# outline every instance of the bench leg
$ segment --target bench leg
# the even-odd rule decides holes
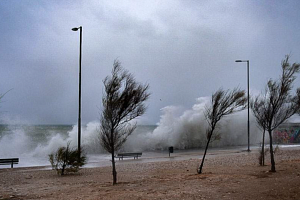
[[[13,168],[13,161],[11,164],[11,168]]]

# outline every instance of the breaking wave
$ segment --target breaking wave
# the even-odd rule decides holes
[[[129,136],[127,141],[123,147],[122,151],[141,151],[164,150],[171,146],[177,149],[203,148],[206,143],[206,129],[208,125],[203,112],[209,101],[209,97],[202,97],[197,99],[191,109],[184,110],[181,106],[168,106],[161,109],[162,113],[159,123],[154,126],[138,126],[132,135]],[[75,124],[74,126],[34,126],[8,126],[2,130],[0,140],[0,157],[11,157],[25,155],[28,157],[43,157],[47,158],[47,155],[70,142],[72,147],[77,147],[77,132],[78,128]],[[220,122],[218,130],[221,136],[221,139],[212,143],[212,147],[247,145],[247,111],[242,111],[225,117]],[[99,141],[99,123],[95,121],[89,123],[82,128],[82,145],[87,153],[104,153]],[[257,127],[254,119],[251,115],[251,127],[250,140],[252,144],[258,144],[261,139],[261,132]]]

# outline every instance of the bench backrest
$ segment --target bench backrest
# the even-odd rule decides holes
[[[19,158],[8,158],[6,159],[0,159],[0,163],[12,163],[17,164],[19,162]]]
[[[140,156],[143,154],[139,152],[137,153],[118,153],[118,156]]]

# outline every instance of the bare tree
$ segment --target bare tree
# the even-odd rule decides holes
[[[280,79],[276,81],[270,80],[268,81],[265,93],[264,95],[260,95],[255,98],[252,104],[252,109],[258,123],[262,128],[268,131],[270,140],[271,172],[276,172],[275,165],[272,136],[272,131],[289,118],[296,113],[300,113],[300,88],[296,89],[296,94],[292,95],[291,91],[293,87],[293,83],[296,78],[295,73],[298,73],[300,70],[300,64],[296,63],[289,65],[289,56],[285,56],[287,57],[282,61],[282,73]]]
[[[220,89],[213,94],[212,97],[211,101],[211,105],[205,109],[205,113],[204,113],[207,120],[209,126],[206,131],[207,137],[207,142],[204,154],[201,163],[198,170],[198,174],[201,174],[206,154],[209,144],[211,141],[213,134],[217,127],[218,123],[223,117],[231,114],[238,111],[245,109],[245,104],[247,100],[245,96],[245,92],[242,90],[237,89],[239,88],[235,88],[235,89],[231,91],[229,90],[225,91],[222,89]]]
[[[102,99],[103,107],[103,111],[101,115],[100,122],[100,140],[102,145],[105,150],[111,153],[112,158],[112,162],[113,184],[117,184],[117,174],[115,164],[115,154],[122,146],[126,141],[128,136],[133,132],[136,127],[136,124],[132,126],[129,122],[137,117],[142,115],[145,113],[146,109],[144,102],[149,98],[150,94],[148,91],[149,85],[143,85],[136,82],[133,75],[127,71],[123,69],[118,61],[114,61],[113,67],[111,76],[107,76],[104,80],[105,93]]]

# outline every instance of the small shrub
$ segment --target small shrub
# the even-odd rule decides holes
[[[259,159],[259,163],[262,167],[264,165],[263,162],[263,157],[262,150],[260,150],[259,152],[258,161]],[[274,154],[280,151],[279,145],[278,143],[273,152],[273,154]],[[267,153],[270,151],[269,148],[265,148],[264,153],[264,157],[266,157]]]
[[[74,149],[76,150],[70,148],[70,142],[69,144],[68,142],[67,147],[60,147],[57,151],[56,153],[52,154],[49,155],[49,160],[53,169],[57,170],[58,175],[64,175],[65,173],[74,172],[78,172],[78,171],[82,166],[86,164],[86,156],[82,151],[81,153],[79,161],[78,158],[78,149]]]
[[[274,150],[274,154],[280,151],[279,144],[277,144]]]

